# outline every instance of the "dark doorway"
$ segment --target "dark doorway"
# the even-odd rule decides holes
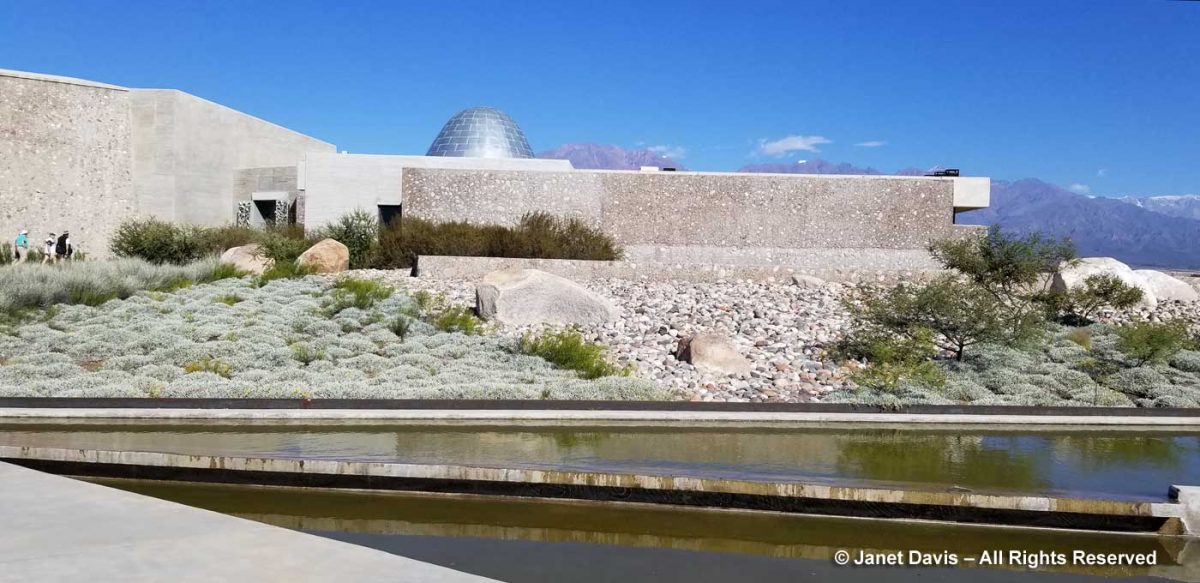
[[[402,216],[401,205],[378,205],[380,226],[388,226],[393,220],[397,220]]]

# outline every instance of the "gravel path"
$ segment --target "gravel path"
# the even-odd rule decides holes
[[[624,280],[597,280],[586,283],[589,289],[614,300],[623,316],[613,323],[583,328],[584,335],[609,347],[620,364],[634,363],[638,376],[653,379],[671,388],[675,398],[682,400],[748,402],[807,402],[844,386],[850,370],[820,357],[824,344],[838,338],[849,317],[840,300],[849,288],[835,283],[813,290],[789,283],[762,283],[743,281],[698,284],[683,282],[639,282]],[[750,375],[734,377],[707,375],[673,356],[679,339],[705,330],[725,333],[754,365]],[[474,281],[408,277],[404,271],[360,270],[353,275],[383,280],[402,290],[444,293],[453,303],[474,306]],[[521,336],[528,328],[513,327],[499,330],[499,334]]]

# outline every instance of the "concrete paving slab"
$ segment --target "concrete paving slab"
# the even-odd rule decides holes
[[[263,581],[318,582],[333,581],[425,583],[485,583],[493,580],[379,551],[63,477],[55,476],[5,463],[0,463],[0,582],[205,581]]]

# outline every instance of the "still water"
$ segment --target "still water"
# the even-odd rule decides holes
[[[1200,543],[1177,538],[901,522],[547,500],[370,492],[320,491],[286,488],[186,484],[121,480],[95,480],[100,483],[284,527],[354,543],[513,583],[685,582],[689,583],[831,581],[941,581],[949,583],[979,583],[1017,580],[1047,582],[1200,580]],[[923,553],[976,558],[986,551],[1071,554],[1076,548],[1099,553],[1154,553],[1157,565],[1136,567],[1042,566],[1036,569],[1013,565],[981,567],[962,562],[956,567],[903,566],[869,567],[837,566],[832,559],[838,551],[888,553]]]
[[[1141,432],[1070,431],[1029,428],[1020,430],[985,428],[930,429],[863,427],[765,429],[652,429],[636,427],[534,429],[506,427],[422,426],[391,424],[227,424],[111,423],[40,424],[0,424],[0,444],[236,456],[357,460],[718,477],[758,480],[826,482],[848,485],[892,485],[1127,499],[1163,500],[1171,484],[1200,484],[1200,432],[1160,430]]]

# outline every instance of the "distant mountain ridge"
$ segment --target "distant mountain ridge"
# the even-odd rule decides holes
[[[1072,238],[1081,256],[1108,256],[1136,266],[1200,269],[1200,195],[1113,198],[1084,196],[1038,179],[992,180],[990,207],[961,214],[957,219],[962,224],[996,225],[1017,233],[1039,232],[1051,236]],[[589,144],[568,144],[544,153],[538,157],[568,159],[578,168],[615,169],[637,169],[644,165],[683,167],[649,150],[625,150],[616,146]],[[859,175],[889,175],[877,169],[816,159],[800,162],[744,165],[738,172]],[[904,168],[890,175],[922,176],[926,171],[916,168]]]
[[[638,170],[644,166],[668,167],[680,170],[687,170],[682,164],[651,149],[644,148],[628,150],[618,146],[586,143],[563,144],[556,148],[539,153],[536,158],[569,160],[576,169]]]
[[[1131,196],[1121,197],[1116,199],[1154,212],[1171,216],[1200,220],[1200,195],[1167,195],[1165,196],[1135,197]]]

